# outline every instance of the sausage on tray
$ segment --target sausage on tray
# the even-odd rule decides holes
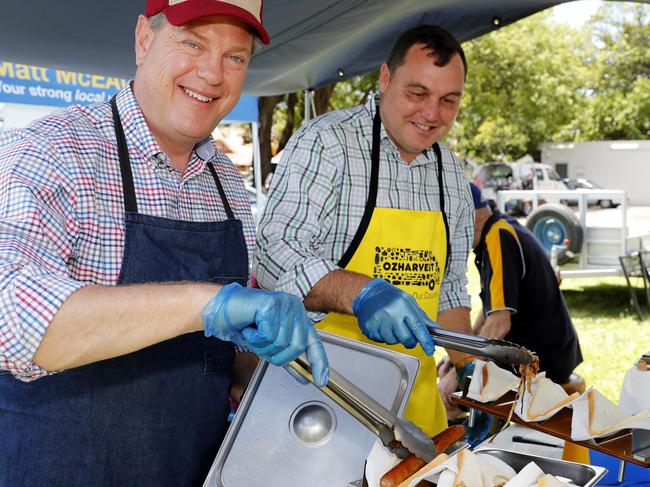
[[[380,481],[380,487],[397,487],[399,484],[425,466],[425,462],[414,455],[409,456],[383,475]],[[465,435],[467,429],[462,425],[453,425],[432,438],[437,451],[441,453]]]

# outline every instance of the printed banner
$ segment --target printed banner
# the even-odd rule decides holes
[[[127,80],[119,78],[88,74],[0,61],[0,102],[55,106],[67,106],[73,104],[87,104],[106,101],[114,94],[126,86]]]

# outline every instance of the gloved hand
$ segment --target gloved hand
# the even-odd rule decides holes
[[[490,435],[492,427],[494,423],[494,417],[490,414],[475,410],[474,413],[474,422],[473,426],[467,428],[466,439],[472,448],[485,440]],[[469,376],[473,374],[475,366],[475,361],[470,361],[460,368],[456,370],[458,386],[459,390],[463,390],[464,382]]]
[[[275,365],[284,365],[305,352],[311,365],[315,384],[321,388],[327,383],[329,374],[328,360],[321,341],[307,315],[302,303],[297,297],[287,293],[266,291],[242,287],[235,282],[224,287],[210,300],[201,313],[205,335],[233,342],[240,347],[256,354]]]
[[[375,341],[390,344],[402,343],[406,348],[413,348],[419,343],[427,355],[432,355],[435,350],[435,345],[426,325],[437,326],[419,306],[412,296],[382,279],[375,279],[364,286],[352,303],[353,311],[365,336]]]

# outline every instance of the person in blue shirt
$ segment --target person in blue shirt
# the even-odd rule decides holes
[[[540,360],[540,370],[545,371],[548,378],[559,384],[567,383],[574,369],[583,359],[576,330],[572,323],[558,283],[557,277],[545,252],[532,233],[513,218],[503,214],[492,204],[484,199],[480,190],[475,184],[469,183],[475,210],[474,239],[473,245],[476,265],[480,276],[482,309],[473,326],[473,333],[487,338],[502,339],[521,345],[537,354]],[[455,419],[462,413],[450,399],[450,394],[461,388],[465,379],[472,374],[475,363],[473,359],[455,368],[446,360],[440,363],[438,370],[440,380],[438,386],[450,420]],[[479,443],[489,435],[493,424],[491,416],[479,412],[474,427],[469,429],[468,440],[474,444]]]
[[[540,360],[540,370],[545,371],[548,378],[559,384],[567,383],[573,371],[583,360],[577,333],[573,325],[559,286],[556,274],[545,252],[531,231],[512,217],[503,214],[483,200],[479,187],[471,184],[474,203],[476,210],[474,243],[475,263],[480,274],[481,284],[480,296],[483,308],[473,326],[474,333],[489,338],[503,339],[519,344],[536,353]]]

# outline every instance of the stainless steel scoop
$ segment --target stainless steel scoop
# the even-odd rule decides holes
[[[403,418],[398,417],[336,371],[330,368],[329,382],[320,390],[345,410],[352,415],[380,439],[385,446],[400,458],[406,458],[412,453],[427,463],[437,456],[438,452],[432,439],[413,423]],[[306,379],[313,382],[311,372],[311,366],[302,356],[288,364],[293,370]]]
[[[324,393],[381,439],[383,444],[400,458],[406,458],[412,453],[427,463],[438,455],[434,442],[429,436],[413,423],[403,418],[398,417],[336,371],[330,368],[329,382],[320,390]],[[429,326],[429,331],[436,344],[448,348],[486,357],[500,363],[512,365],[526,364],[532,362],[532,355],[524,348],[503,340],[486,339],[482,337],[455,332]],[[313,383],[311,366],[302,356],[287,364],[299,375]]]

